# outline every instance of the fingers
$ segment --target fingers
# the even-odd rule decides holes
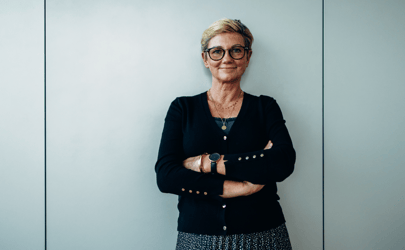
[[[265,149],[270,149],[273,145],[273,144],[270,139],[269,141],[264,149],[267,150]]]
[[[200,172],[199,163],[199,156],[195,156],[197,157],[190,157],[183,161],[183,166],[188,169],[198,172]]]
[[[258,184],[254,184],[250,182],[246,181],[242,182],[245,184],[246,190],[246,196],[249,195],[251,195],[260,191],[265,185]]]
[[[252,193],[256,193],[263,189],[264,185],[256,184],[255,185],[255,189],[253,190],[254,192]]]

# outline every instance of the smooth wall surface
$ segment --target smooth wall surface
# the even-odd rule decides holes
[[[297,152],[296,169],[292,176],[277,186],[294,250],[322,249],[322,1],[316,1],[206,1],[202,3],[187,1],[86,1],[47,1],[47,190],[48,249],[174,249],[176,238],[177,196],[159,193],[156,184],[154,169],[164,119],[170,102],[177,96],[198,94],[210,88],[210,72],[203,65],[200,54],[201,33],[214,21],[224,17],[239,19],[249,27],[255,37],[252,60],[242,80],[242,90],[252,94],[273,96],[280,104]],[[404,173],[404,110],[405,66],[403,1],[325,0],[325,107],[325,250],[355,249],[404,249]],[[44,2],[35,0],[0,1],[0,103],[0,249],[44,249],[44,56]]]
[[[49,1],[47,8],[47,29],[48,115],[48,135],[49,193],[48,218],[49,224],[48,243],[49,249],[174,249],[177,232],[177,196],[160,193],[157,188],[154,169],[164,118],[170,103],[178,96],[198,94],[209,89],[211,82],[210,74],[203,65],[200,52],[201,33],[213,22],[224,17],[240,19],[250,28],[255,38],[251,63],[243,79],[242,87],[245,91],[256,95],[265,94],[274,97],[280,104],[298,154],[295,174],[279,185],[281,200],[294,249],[318,249],[322,248],[321,152],[321,5],[320,1],[295,2],[268,1],[252,2],[246,8],[246,1],[208,1],[203,2],[179,1],[156,1],[148,3],[140,1]]]
[[[404,1],[326,1],[325,8],[325,230],[326,234],[325,249],[331,250],[352,249],[405,249],[404,195],[405,185],[404,179],[405,173],[404,147],[405,135],[404,97],[405,89],[405,30]]]
[[[44,223],[44,96],[44,20],[43,1],[33,0],[20,0],[16,1],[0,1],[0,139],[0,250],[24,250],[28,249],[37,250],[44,249],[44,238],[45,232]]]

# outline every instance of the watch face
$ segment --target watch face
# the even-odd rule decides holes
[[[217,153],[212,153],[214,154],[210,154],[209,159],[212,161],[218,161],[220,159],[220,155]]]

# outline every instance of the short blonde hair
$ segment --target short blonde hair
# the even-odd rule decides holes
[[[209,26],[209,28],[204,31],[202,36],[201,43],[201,48],[203,52],[208,48],[209,41],[215,36],[222,33],[237,33],[241,34],[245,42],[245,46],[251,49],[252,44],[254,39],[250,31],[245,25],[240,22],[242,21],[235,19],[235,20],[224,18],[215,22]]]

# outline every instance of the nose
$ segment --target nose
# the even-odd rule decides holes
[[[225,53],[222,59],[223,62],[232,61],[233,59],[230,55],[230,54],[229,50],[225,50]]]

